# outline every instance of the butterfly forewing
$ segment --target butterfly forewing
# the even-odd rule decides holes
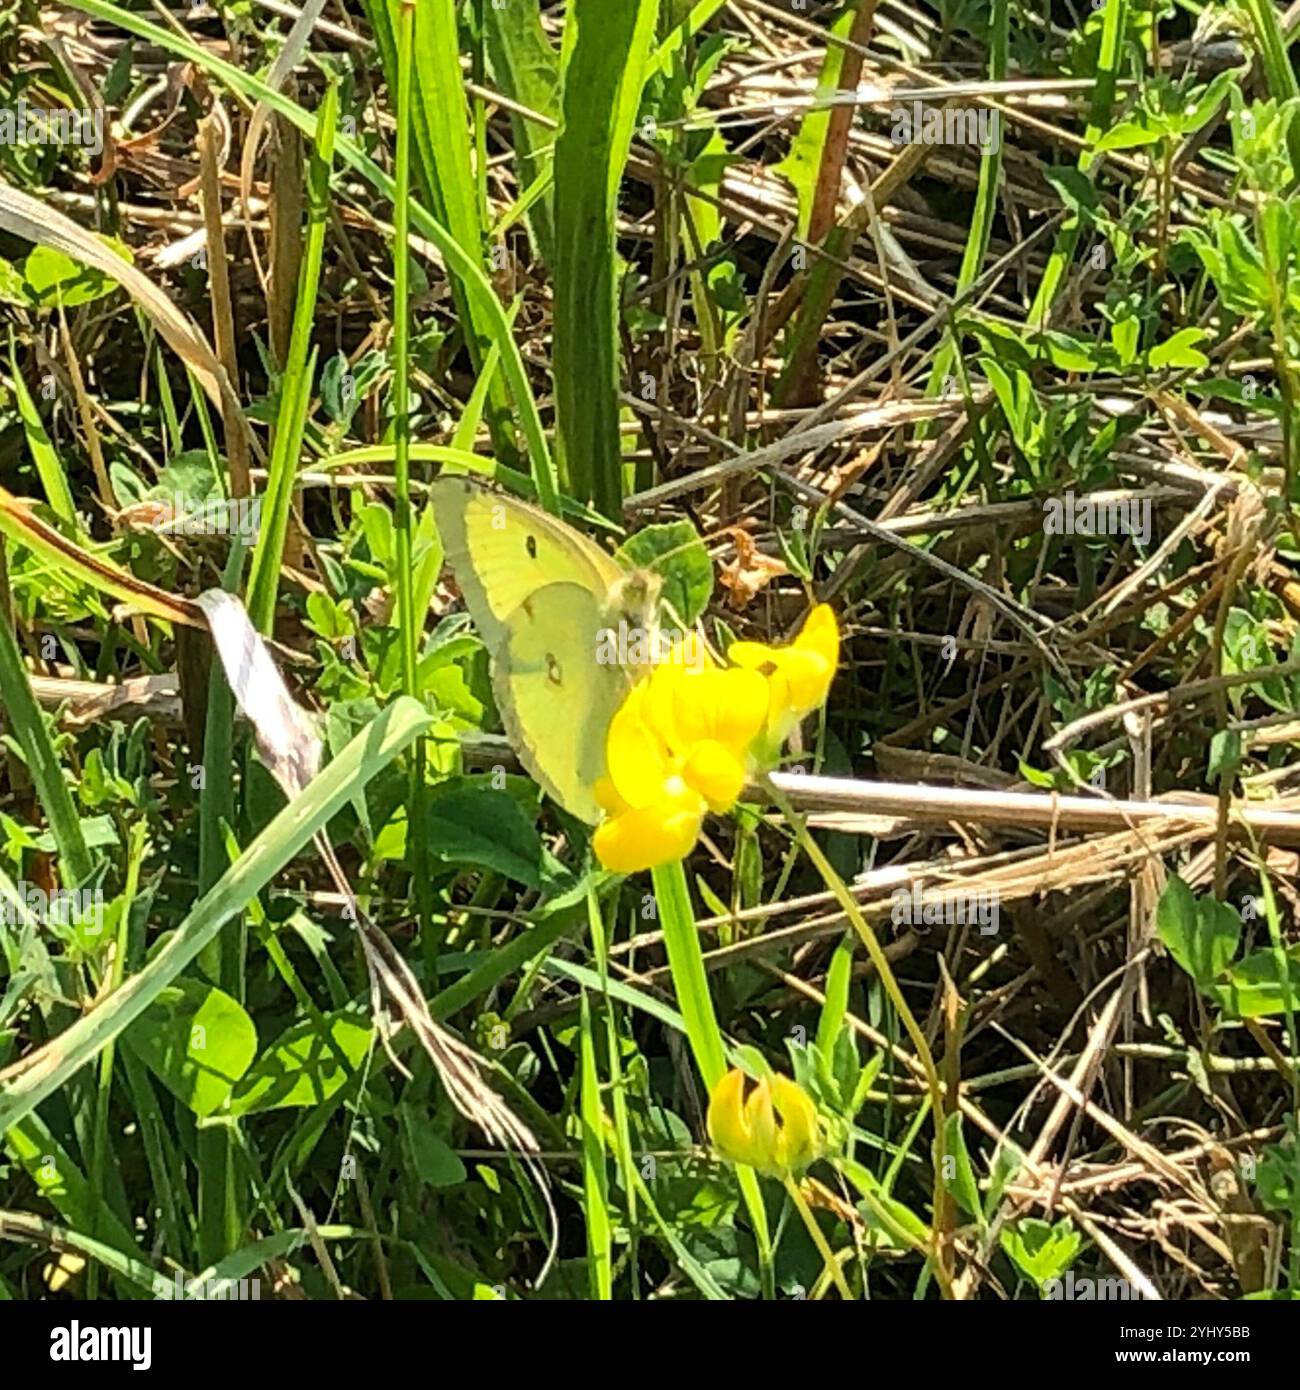
[[[658,583],[628,573],[585,536],[535,508],[458,478],[435,482],[431,493],[446,555],[474,622],[491,655],[494,693],[508,736],[528,771],[561,806],[590,824],[601,817],[593,788],[605,769],[604,745],[609,724],[631,685],[632,670],[605,658],[604,630],[623,624],[651,623]]]

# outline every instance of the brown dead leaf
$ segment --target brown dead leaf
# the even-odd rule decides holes
[[[734,611],[742,612],[772,580],[790,574],[789,569],[781,559],[761,553],[749,533],[740,527],[727,528],[736,552],[734,560],[722,566],[719,577],[722,585],[727,591],[729,607]]]

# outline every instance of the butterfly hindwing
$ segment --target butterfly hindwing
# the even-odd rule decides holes
[[[457,477],[435,481],[430,492],[446,557],[491,658],[494,695],[508,736],[528,771],[559,804],[584,821],[595,824],[601,815],[593,790],[605,767],[604,743],[609,724],[630,687],[633,672],[600,659],[602,631],[612,623],[652,624],[658,584],[628,573],[588,538],[540,510]]]
[[[631,683],[626,668],[597,660],[597,641],[605,610],[596,596],[579,585],[561,582],[547,585],[525,600],[507,622],[505,659],[495,662],[494,687],[507,733],[529,772],[560,805],[591,825],[601,818],[593,787],[605,771],[605,734]]]

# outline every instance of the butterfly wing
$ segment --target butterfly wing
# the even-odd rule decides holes
[[[592,825],[601,818],[593,787],[604,772],[604,735],[631,682],[623,667],[597,661],[601,630],[609,624],[611,600],[628,578],[619,565],[586,537],[540,510],[455,477],[436,481],[430,491],[447,558],[477,628],[491,654],[494,695],[510,740],[530,774],[564,808]]]
[[[492,650],[501,642],[503,625],[524,600],[549,583],[571,583],[588,590],[602,602],[624,575],[621,567],[592,541],[545,512],[503,494],[490,492],[462,478],[438,479],[429,490],[437,523],[451,568],[481,635]]]
[[[598,640],[605,610],[602,601],[581,585],[561,582],[547,585],[528,597],[507,620],[503,650],[493,655],[494,691],[508,736],[530,774],[565,810],[592,825],[602,816],[593,789],[605,772],[605,735],[631,684],[625,667],[598,661]]]

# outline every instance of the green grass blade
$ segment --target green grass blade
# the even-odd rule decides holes
[[[630,144],[657,15],[658,0],[572,0],[565,32],[563,122],[555,153],[555,303],[553,356],[560,469],[565,488],[613,519],[621,514],[623,483],[619,432],[616,215],[618,191]]]
[[[306,249],[301,266],[288,359],[281,381],[279,411],[258,539],[251,566],[248,607],[251,621],[262,633],[271,633],[292,502],[294,482],[310,400],[315,355],[311,347],[311,334],[315,320],[325,231],[330,209],[330,185],[338,103],[337,86],[331,83],[322,100],[315,144],[307,178],[309,216]]]
[[[44,720],[34,695],[12,630],[5,614],[0,614],[0,701],[26,758],[28,769],[58,849],[66,881],[72,885],[82,885],[90,879],[95,867],[83,835],[81,824]]]
[[[1087,173],[1095,158],[1092,147],[1111,121],[1125,25],[1125,0],[1106,0],[1097,72],[1084,149],[1079,153],[1078,168]],[[1029,325],[1043,328],[1069,266],[1073,260],[1082,228],[1078,216],[1072,216],[1058,233],[1028,316]]]
[[[604,1120],[596,1062],[593,1027],[589,996],[585,991],[580,1000],[580,1109],[582,1140],[584,1208],[591,1296],[598,1301],[609,1301],[612,1297],[612,1236],[608,1196],[608,1176],[604,1140]]]
[[[978,279],[986,257],[996,216],[1003,161],[1004,120],[1001,113],[994,113],[999,132],[994,148],[983,150],[975,207],[955,290],[956,297],[964,294]],[[990,82],[1000,82],[1006,78],[1009,46],[1009,0],[993,0],[988,29],[990,51],[988,73]],[[928,394],[935,394],[943,389],[956,355],[956,344],[950,340],[945,342],[936,356],[928,387]]]
[[[560,58],[547,38],[536,6],[519,4],[496,5],[489,3],[483,11],[490,67],[497,87],[516,103],[559,123]],[[524,117],[512,113],[516,177],[521,192],[535,188],[552,167],[553,133]],[[548,267],[554,264],[554,230],[552,198],[544,191],[531,202],[526,223],[539,253]]]
[[[131,980],[65,1031],[0,1092],[0,1132],[16,1124],[96,1056],[99,1051],[131,1024],[273,877],[282,870],[321,829],[430,725],[429,716],[415,703],[403,697],[383,711],[296,799],[283,809],[205,896],[193,907],[162,950]]]
[[[80,531],[72,496],[62,462],[44,426],[38,409],[19,370],[12,329],[10,339],[11,382],[26,441],[47,499],[56,516],[76,533]]]
[[[459,38],[454,0],[423,0],[414,10],[413,165],[422,196],[474,263],[482,263],[484,255],[484,226],[478,198],[469,135],[470,116],[459,60]],[[403,5],[395,0],[369,0],[365,8],[374,31],[390,92],[396,95],[399,84],[398,33]],[[490,326],[464,279],[454,272],[449,280],[475,369],[482,372],[491,338]],[[509,398],[503,381],[497,380],[489,389],[494,438],[508,445],[508,434],[501,434],[509,415]]]

